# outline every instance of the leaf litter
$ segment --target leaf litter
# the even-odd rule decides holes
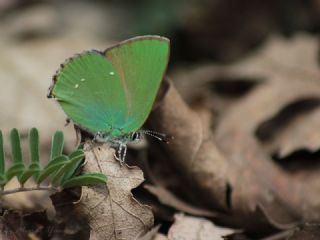
[[[114,150],[107,145],[101,145],[93,146],[89,143],[85,145],[86,163],[84,167],[85,172],[97,171],[105,174],[108,178],[107,184],[103,186],[85,187],[82,188],[82,196],[77,206],[77,212],[81,215],[87,217],[91,231],[91,238],[116,240],[119,239],[134,239],[151,229],[153,225],[153,216],[151,208],[138,202],[132,195],[131,190],[139,185],[144,181],[143,173],[138,167],[129,167],[126,165],[120,165],[118,161],[114,158]]]
[[[170,160],[164,160],[171,165],[174,172],[182,178],[177,191],[182,193],[185,198],[201,207],[209,208],[214,211],[220,211],[220,215],[215,220],[229,226],[241,227],[252,233],[260,235],[270,234],[278,229],[288,229],[299,222],[319,220],[320,205],[318,168],[311,169],[314,173],[301,175],[289,173],[272,160],[275,153],[282,157],[301,149],[316,151],[320,149],[320,138],[314,129],[319,129],[318,112],[320,87],[319,80],[319,70],[316,59],[318,44],[314,38],[301,34],[293,39],[285,40],[279,37],[271,38],[264,48],[240,62],[229,65],[206,65],[173,73],[173,80],[183,95],[182,99],[172,83],[167,83],[168,89],[148,121],[148,127],[176,136],[174,142],[164,147]],[[244,80],[252,84],[234,98],[223,95],[218,96],[209,86],[216,81],[230,81],[230,86],[238,80],[243,87]],[[202,120],[203,112],[211,111],[211,124]],[[267,134],[271,134],[270,139],[263,138]],[[187,99],[190,106],[186,105],[183,99]]]
[[[223,240],[225,236],[232,234],[235,232],[233,229],[225,228],[216,226],[211,222],[203,218],[192,217],[179,214],[175,215],[175,221],[169,230],[168,235],[168,240],[206,240],[208,239]]]
[[[173,223],[168,221],[162,222],[165,226],[154,230],[151,208],[137,202],[132,195],[131,190],[139,185],[144,179],[142,172],[136,167],[119,166],[118,162],[112,160],[113,150],[107,150],[104,146],[96,147],[87,151],[85,171],[101,168],[110,178],[106,186],[84,187],[81,200],[76,207],[80,214],[86,216],[91,228],[91,239],[132,239],[153,230],[156,239],[171,239],[168,235],[174,236],[186,234],[178,226],[185,226],[193,233],[198,231],[201,224],[212,227],[212,222],[246,230],[250,233],[269,234],[277,229],[291,229],[292,223],[319,220],[319,189],[318,168],[291,173],[274,163],[272,157],[276,154],[280,159],[289,156],[302,149],[312,152],[319,151],[320,135],[316,133],[319,128],[319,69],[316,59],[319,44],[315,38],[300,34],[294,38],[284,39],[277,36],[271,38],[265,47],[252,54],[248,58],[229,65],[206,64],[190,67],[184,67],[170,74],[178,90],[169,82],[164,83],[162,97],[155,105],[155,110],[148,122],[149,128],[175,136],[174,141],[169,145],[152,144],[147,159],[150,163],[151,171],[160,181],[152,182],[154,189],[158,189],[154,194],[165,204],[179,211],[199,216],[199,218],[178,215]],[[53,40],[41,47],[28,45],[17,50],[27,55],[37,57],[52,43],[56,49],[62,45]],[[3,44],[4,51],[12,66],[21,66],[19,61],[15,63],[16,55],[9,54],[14,46]],[[37,71],[42,69],[48,73],[39,73],[40,87],[46,88],[42,77],[48,75],[49,69],[33,66]],[[27,69],[17,67],[18,80],[32,73]],[[204,209],[210,213],[214,213],[210,220],[201,218],[201,213],[193,209]],[[63,58],[58,50],[53,59]],[[305,155],[301,161],[309,161],[310,155]],[[161,172],[165,164],[169,165],[165,172]],[[70,37],[61,42],[70,43]],[[21,111],[22,116],[30,110]],[[317,225],[313,231],[319,232]],[[90,43],[84,42],[81,48]],[[97,159],[102,159],[98,166]],[[298,240],[301,232],[297,231]],[[30,66],[33,61],[28,60]]]

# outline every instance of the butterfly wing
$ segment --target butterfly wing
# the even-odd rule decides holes
[[[140,128],[146,120],[150,112],[158,90],[162,79],[163,79],[167,66],[169,57],[169,39],[157,36],[144,36],[142,37],[138,37],[127,40],[114,47],[110,48],[105,51],[105,55],[112,64],[119,76],[124,93],[127,105],[126,110],[125,124],[122,127],[122,132],[125,133],[133,132]]]
[[[150,112],[159,87],[167,66],[169,55],[169,40],[158,36],[145,36],[130,39],[106,50],[103,54],[97,51],[86,52],[68,60],[57,73],[54,78],[54,85],[50,88],[49,96],[54,97],[59,103],[69,118],[80,127],[93,133],[100,132],[109,132],[114,129],[121,129],[122,130],[113,132],[114,136],[135,131],[142,126]]]
[[[121,82],[118,75],[110,62],[106,60],[105,56],[96,50],[77,55],[66,62],[57,73],[54,78],[54,85],[50,88],[49,96],[56,98],[68,117],[76,124],[80,127],[94,133],[99,132],[107,132],[116,125],[123,125],[127,110],[127,105],[125,101],[125,97]]]

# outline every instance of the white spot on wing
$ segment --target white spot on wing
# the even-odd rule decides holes
[[[75,86],[73,87],[78,88],[79,86],[79,84],[75,84]]]
[[[112,71],[108,74],[112,75],[116,74]]]
[[[80,81],[83,82],[85,81],[85,78],[81,78]]]

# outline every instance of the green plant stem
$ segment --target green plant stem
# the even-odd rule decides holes
[[[23,187],[15,189],[2,191],[0,193],[0,197],[4,195],[6,195],[20,192],[37,191],[49,191],[58,192],[62,190],[62,189],[58,187],[48,186],[41,186],[37,187],[33,187],[27,188]]]

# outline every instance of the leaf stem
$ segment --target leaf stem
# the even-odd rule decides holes
[[[51,186],[38,186],[36,187],[31,187],[27,188],[23,187],[15,189],[10,190],[0,191],[0,196],[16,193],[20,192],[37,191],[49,191],[58,192],[62,190],[63,189]]]

